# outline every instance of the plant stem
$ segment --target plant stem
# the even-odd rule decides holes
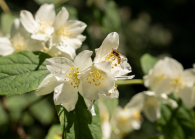
[[[2,9],[5,13],[11,13],[10,9],[9,8],[4,0],[0,0],[0,5]]]
[[[139,84],[143,85],[144,84],[142,79],[135,79],[131,80],[119,80],[114,82],[118,85],[122,85],[135,84]]]
[[[55,6],[56,7],[57,7],[66,2],[70,0],[59,0],[53,3]]]

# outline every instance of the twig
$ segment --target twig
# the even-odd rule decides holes
[[[0,0],[0,5],[2,9],[5,13],[11,13],[11,11],[4,0]]]
[[[143,83],[144,85],[143,80],[139,79],[135,79],[131,80],[119,80],[114,82],[118,85],[122,85],[135,84],[139,84],[143,85]]]
[[[18,121],[16,127],[17,134],[22,138],[25,139],[30,139],[30,138],[25,132],[23,128],[22,122],[23,116],[24,118],[24,113],[29,110],[29,108],[36,104],[42,100],[48,97],[48,95],[46,95],[36,100],[29,104],[23,109],[21,113]]]

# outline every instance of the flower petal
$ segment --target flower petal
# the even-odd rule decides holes
[[[49,74],[49,75],[45,77],[45,78],[41,83],[35,93],[36,93],[37,96],[44,95],[51,93],[53,91],[54,91],[55,86],[57,82],[57,80],[53,74]]]
[[[99,62],[101,58],[105,56],[113,50],[111,49],[117,49],[119,44],[119,37],[118,33],[114,32],[113,32],[109,34],[108,34],[106,38],[104,40],[101,46],[97,49],[96,50],[96,56],[94,60],[95,63]]]
[[[92,61],[91,56],[93,53],[94,52],[87,50],[85,50],[81,52],[75,57],[74,64],[75,64],[78,69],[79,67],[79,71],[82,71],[92,65]]]
[[[161,94],[161,96],[159,98],[162,103],[170,105],[172,108],[177,108],[178,106],[177,102],[172,99],[168,98],[166,94]]]
[[[27,42],[26,46],[26,50],[33,51],[39,51],[43,50],[44,46],[42,42],[38,40],[35,40],[30,38]]]
[[[75,88],[72,84],[71,86],[71,83],[66,81],[62,79],[60,80],[59,80],[57,84],[59,84],[55,87],[54,92],[54,101],[55,105],[58,105],[69,102],[69,100],[70,102],[72,98],[73,100],[73,97],[78,97],[78,93],[77,95],[78,90],[76,86]]]
[[[5,37],[0,37],[0,55],[4,56],[9,55],[13,53],[14,53],[14,48],[13,48],[11,43],[9,39]]]
[[[69,32],[70,32],[74,33],[70,36],[72,37],[74,37],[72,38],[76,37],[82,33],[87,26],[88,25],[84,23],[84,22],[76,20],[71,20],[67,21],[65,25],[70,26]]]
[[[29,11],[23,10],[20,12],[20,20],[25,29],[30,33],[33,33],[38,25],[37,24],[33,17],[33,16]]]
[[[191,87],[185,87],[184,89],[180,89],[179,92],[175,93],[174,94],[175,97],[177,98],[181,98],[183,103],[188,107],[191,108],[195,105],[194,104],[192,100],[193,100],[192,95],[193,97],[193,88]]]
[[[71,46],[67,45],[66,47],[62,46],[56,46],[56,48],[60,50],[62,52],[62,56],[72,60],[75,58],[76,54],[75,49],[74,50]]]
[[[144,105],[143,111],[145,115],[149,121],[153,122],[160,118],[161,117],[160,108],[160,103],[157,98],[156,98],[152,96],[148,96],[147,98],[148,100],[144,102],[146,103]],[[147,105],[147,101],[151,101],[149,100],[154,101],[153,100],[157,102],[157,103],[149,105],[148,103]],[[151,103],[153,103],[152,101]]]
[[[52,23],[54,22],[56,14],[55,13],[55,9],[54,4],[45,4],[41,5],[41,6],[38,10],[35,16],[35,20],[38,21],[42,18],[46,19]]]
[[[68,68],[75,66],[74,65],[73,62],[70,60],[66,58],[62,57],[56,57],[54,58],[46,59],[46,65],[48,70],[54,75],[60,78],[65,79],[66,75],[67,74],[72,70]]]
[[[143,107],[144,99],[143,93],[139,93],[135,95],[131,98],[131,99],[126,105],[125,107],[130,108],[136,108],[140,111],[141,111]]]
[[[163,71],[164,69],[165,74],[168,75],[168,76],[173,78],[178,76],[182,74],[183,70],[183,66],[177,61],[174,59],[167,57],[165,57],[164,62],[165,60],[165,65]]]
[[[189,87],[192,87],[195,83],[195,69],[191,68],[191,69],[184,70],[183,76],[185,84]]]
[[[78,94],[75,94],[75,95],[71,100],[66,103],[63,103],[62,106],[69,112],[75,109],[76,104],[78,100]]]
[[[96,68],[101,70],[107,73],[111,73],[111,63],[108,61],[102,61],[102,62],[94,64],[94,65]]]
[[[68,18],[69,18],[69,14],[65,7],[62,7],[62,9],[57,15],[54,22],[54,27],[56,31],[59,31],[62,27],[63,26],[65,25]]]

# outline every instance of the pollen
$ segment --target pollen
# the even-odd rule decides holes
[[[64,37],[66,37],[70,38],[72,35],[74,33],[69,31],[70,27],[70,25],[66,25],[64,26],[63,26],[61,30],[60,29],[60,33],[59,31],[58,34]]]
[[[171,87],[172,85],[172,90],[177,93],[177,91],[178,93],[180,89],[184,89],[185,87],[185,83],[182,81],[181,76],[179,76],[177,77],[172,79],[170,83]]]
[[[14,38],[10,39],[11,43],[12,43],[12,47],[16,48],[15,49],[15,52],[18,52],[24,50],[25,45],[25,41],[23,37],[19,37],[21,38]]]
[[[71,81],[70,84],[70,86],[71,84],[74,88],[79,87],[80,81],[81,80],[77,77],[77,73],[80,73],[78,68],[74,67],[69,67],[70,71],[68,74],[65,75],[68,77],[65,77],[69,79],[64,79],[68,82]]]
[[[52,27],[52,22],[51,21],[44,18],[45,17],[40,17],[39,20],[38,25],[39,23],[39,31],[38,32],[43,34],[47,32],[47,29],[51,29]]]
[[[95,70],[94,71],[89,73],[89,76],[85,79],[89,81],[87,82],[91,84],[93,82],[95,86],[100,86],[101,82],[99,81],[105,79],[103,78],[101,73],[99,71]]]

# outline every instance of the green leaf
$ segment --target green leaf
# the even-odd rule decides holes
[[[44,53],[40,52],[21,51],[21,52],[16,53],[8,56],[2,57],[0,57],[0,95],[6,95],[21,94],[37,89],[39,85],[42,81],[49,73],[49,71],[47,70],[45,62],[44,62],[46,58],[50,58],[50,56]]]
[[[140,60],[142,69],[144,73],[144,74],[148,74],[149,70],[153,68],[153,67],[159,59],[158,59],[155,57],[151,56],[151,55],[146,53],[146,54],[143,55]]]
[[[148,139],[165,139],[164,136],[155,136],[147,138]]]
[[[110,100],[101,99],[100,97],[100,101],[102,101],[104,105],[105,105],[108,110],[110,117],[111,117],[115,109],[118,105],[118,98],[114,98]]]
[[[120,26],[120,18],[116,3],[113,1],[108,1],[106,7],[105,15],[102,20],[103,26],[104,31],[108,33],[108,32],[112,32],[118,30]]]
[[[56,106],[56,109],[60,120],[62,132],[62,139],[73,139],[77,138],[82,139],[101,139],[102,137],[101,124],[100,120],[99,111],[97,104],[97,102],[94,102],[95,112],[96,112],[96,116],[92,116],[89,110],[88,111],[85,103],[83,98],[79,93],[79,97],[76,106],[74,110],[70,112],[66,111],[66,109],[60,105]]]
[[[49,130],[49,131],[45,139],[62,139],[61,134],[61,126],[59,125],[53,125]]]
[[[174,109],[169,106],[163,105],[162,106],[161,113],[161,117],[157,122],[156,120],[156,125],[159,130],[160,131],[161,131],[165,138],[166,139],[194,139],[195,137],[195,117],[193,109],[190,109],[186,107],[182,104],[181,100],[178,101],[179,107],[176,109]]]
[[[10,14],[2,13],[1,18],[1,27],[2,31],[5,35],[9,33],[13,22],[15,20],[13,19],[17,19],[15,18],[19,17],[14,14]]]

